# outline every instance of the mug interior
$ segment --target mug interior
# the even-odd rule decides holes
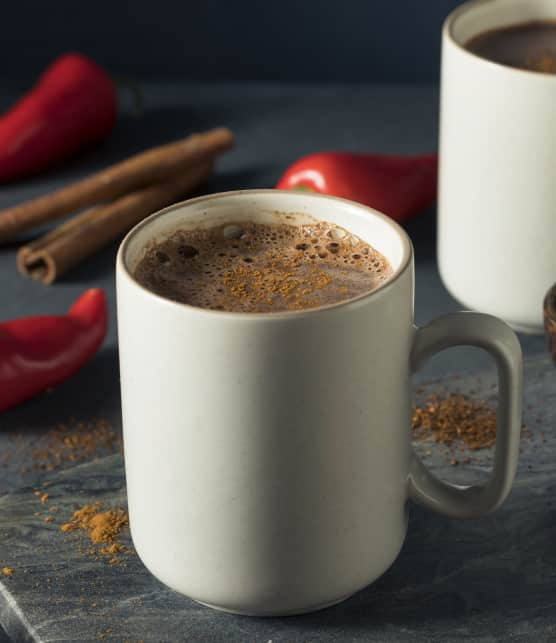
[[[556,20],[556,0],[474,0],[459,7],[447,20],[448,31],[452,38],[461,46],[465,45],[470,39],[479,34],[489,30],[506,27],[525,22],[540,20]]]
[[[170,236],[176,229],[187,230],[212,227],[228,223],[252,222],[257,223],[284,223],[300,225],[322,220],[340,226],[367,242],[387,258],[393,270],[393,275],[383,285],[388,285],[407,265],[411,256],[411,244],[403,229],[386,216],[376,211],[348,200],[317,194],[275,190],[246,190],[208,195],[174,205],[150,216],[131,230],[120,246],[120,258],[128,274],[132,276],[147,247]]]

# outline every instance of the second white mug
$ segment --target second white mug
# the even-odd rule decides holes
[[[467,307],[500,316],[518,331],[542,333],[542,304],[545,293],[556,279],[556,75],[511,68],[477,56],[466,49],[465,44],[473,37],[484,31],[535,20],[556,19],[556,0],[477,0],[463,5],[450,15],[444,24],[442,54],[438,237],[439,267],[443,281],[452,294]]]

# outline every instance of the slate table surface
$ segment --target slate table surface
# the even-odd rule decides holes
[[[69,553],[59,544],[49,546],[57,526],[32,524],[28,492],[43,482],[44,474],[23,470],[16,457],[1,464],[0,475],[0,564],[9,565],[16,557],[27,571],[25,579],[15,576],[0,581],[0,621],[16,640],[61,641],[109,640],[190,641],[279,641],[532,640],[556,640],[556,622],[545,594],[549,589],[555,597],[554,552],[545,547],[547,538],[554,537],[554,515],[545,502],[555,488],[546,446],[541,448],[538,434],[528,448],[526,465],[537,472],[519,480],[513,495],[516,508],[476,524],[446,522],[416,508],[410,527],[407,550],[379,586],[320,616],[274,621],[234,619],[206,611],[162,588],[133,557],[127,568],[88,567],[68,573]],[[139,120],[123,114],[111,138],[96,150],[49,174],[0,188],[0,208],[40,195],[141,149],[214,126],[227,125],[237,134],[237,146],[222,159],[207,191],[273,186],[286,166],[301,155],[327,149],[415,154],[437,148],[438,94],[436,87],[406,86],[324,86],[243,84],[193,85],[170,83],[144,86],[145,113]],[[50,287],[23,279],[15,269],[16,243],[0,248],[0,318],[64,311],[87,286],[102,286],[108,294],[111,316],[108,339],[98,356],[76,376],[53,391],[0,416],[0,453],[13,451],[14,436],[31,446],[52,426],[71,417],[84,420],[103,417],[119,431],[120,421],[114,282],[115,243]],[[435,213],[432,209],[405,226],[416,248],[416,322],[422,324],[442,313],[461,309],[440,282],[435,260]],[[121,458],[116,455],[53,474],[50,482],[67,495],[65,509],[87,494],[126,504]],[[547,436],[554,427],[554,378],[542,336],[519,336],[533,381],[527,391],[546,411],[542,427]],[[464,385],[473,389],[474,372],[489,366],[489,358],[477,349],[451,349],[431,361],[417,379],[421,381],[468,373]],[[104,596],[113,611],[77,608],[71,601],[83,595],[89,582],[92,594]],[[455,476],[482,475],[488,462],[479,459],[469,471],[459,467]],[[452,537],[467,548],[471,562],[462,560],[464,553],[446,544]],[[0,110],[8,106],[13,96],[0,95]],[[435,451],[431,458],[440,469],[446,465]],[[460,622],[469,610],[481,613]],[[405,588],[403,574],[411,576]]]

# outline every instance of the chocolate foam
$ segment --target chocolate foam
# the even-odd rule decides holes
[[[323,222],[302,225],[250,223],[230,223],[207,229],[175,231],[171,236],[148,247],[134,272],[135,279],[146,288],[168,299],[202,308],[235,312],[266,312],[293,311],[320,307],[348,300],[374,290],[383,284],[392,274],[392,268],[384,256],[367,243],[342,228]]]

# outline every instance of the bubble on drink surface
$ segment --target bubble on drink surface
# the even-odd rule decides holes
[[[194,246],[187,244],[180,244],[177,249],[178,254],[183,258],[192,258],[199,254],[199,250]]]
[[[237,224],[229,224],[224,227],[222,231],[223,236],[227,240],[240,239],[244,232],[243,227]]]
[[[347,234],[347,233],[348,232],[341,228],[336,227],[332,227],[328,232],[328,236],[334,240],[335,241],[339,241],[343,239]]]
[[[169,255],[165,252],[160,250],[156,250],[156,257],[159,263],[163,264],[167,263],[171,260],[170,259]]]

